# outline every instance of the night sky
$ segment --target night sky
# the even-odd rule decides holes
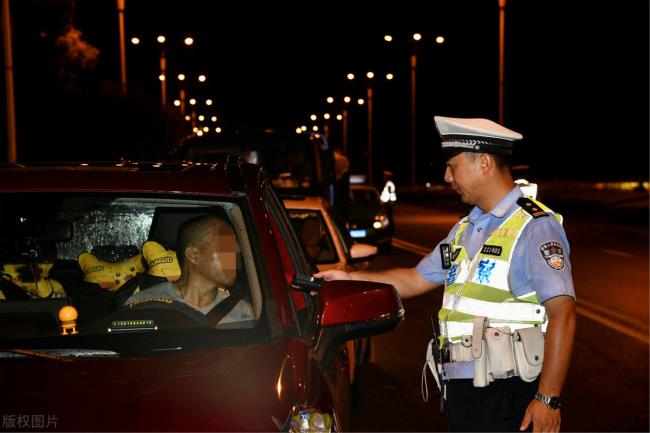
[[[373,84],[375,167],[392,169],[400,179],[409,179],[410,120],[409,37],[416,30],[424,35],[418,47],[417,96],[418,181],[440,181],[442,164],[438,156],[438,142],[433,123],[433,115],[498,118],[498,0],[401,1],[379,8],[379,2],[270,2],[162,1],[126,0],[126,33],[143,38],[141,47],[127,46],[128,83],[156,102],[160,97],[158,53],[154,38],[158,33],[166,34],[169,75],[206,73],[207,84],[193,89],[194,94],[215,99],[214,111],[224,129],[249,128],[292,129],[307,122],[309,114],[340,111],[326,105],[325,96],[366,96],[365,80],[346,81],[345,73],[375,71],[379,76],[391,71],[396,77],[391,83],[378,78]],[[515,155],[515,162],[529,164],[534,175],[547,178],[634,179],[648,176],[648,2],[629,0],[614,2],[553,2],[538,0],[508,0],[506,14],[505,125],[525,135]],[[99,80],[119,82],[118,21],[114,0],[79,0],[71,2],[31,1],[12,2],[15,34],[21,35],[15,46],[18,99],[28,93],[26,80],[17,78],[41,51],[32,49],[46,28],[55,33],[56,4],[72,5],[72,24],[83,33],[82,38],[100,51],[94,76]],[[350,150],[353,166],[363,171],[366,140],[366,107],[350,107]],[[190,49],[181,45],[185,35],[192,35],[197,42]],[[179,94],[175,83],[168,82],[169,100]],[[18,118],[29,116],[30,105],[22,103]],[[392,33],[395,39],[391,46],[382,41],[384,33]],[[340,142],[340,131],[333,125],[331,141]],[[447,40],[442,46],[432,42],[438,34]],[[35,78],[44,71],[29,69]]]

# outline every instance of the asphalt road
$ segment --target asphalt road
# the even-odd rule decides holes
[[[578,324],[571,368],[563,392],[562,431],[648,431],[648,355],[649,349],[648,326],[648,227],[637,220],[627,222],[618,210],[615,219],[608,218],[607,209],[601,206],[596,215],[593,208],[573,204],[565,215],[565,226],[571,246],[571,257],[577,297]],[[404,301],[407,318],[397,330],[373,338],[374,353],[371,362],[361,369],[355,387],[355,402],[351,427],[353,431],[446,431],[445,415],[438,412],[438,392],[429,375],[429,402],[423,401],[420,384],[426,345],[431,337],[430,320],[440,306],[443,290],[437,289],[427,294]],[[392,252],[377,257],[370,265],[373,270],[397,266],[412,266],[447,233],[464,208],[452,200],[422,200],[419,204],[399,203],[395,208],[397,242]],[[632,215],[639,215],[639,210],[635,209]]]

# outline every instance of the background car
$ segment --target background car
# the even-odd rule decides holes
[[[372,245],[354,241],[345,228],[345,224],[337,213],[326,201],[319,197],[307,196],[283,196],[283,202],[288,212],[291,222],[307,253],[314,261],[320,271],[332,269],[339,269],[349,271],[367,269],[368,262],[377,252],[377,247]]]
[[[329,204],[320,197],[300,196],[290,196],[282,198],[292,224],[306,252],[315,263],[319,271],[334,269],[344,270],[348,272],[367,269],[369,260],[377,254],[377,247],[372,245],[352,241],[347,232],[339,216]],[[371,358],[371,338],[362,338],[347,342],[350,359],[350,379],[354,381],[356,366],[362,365]]]
[[[350,235],[353,239],[373,244],[378,246],[380,250],[388,250],[391,246],[393,227],[393,221],[391,221],[383,203],[377,190],[374,186],[365,184],[350,184],[350,210],[348,220],[348,227]]]
[[[395,289],[391,285],[353,281],[320,282],[312,278],[312,266],[304,254],[284,207],[261,167],[231,158],[215,164],[134,163],[57,165],[19,165],[0,167],[0,261],[2,268],[0,311],[0,379],[3,428],[18,430],[36,418],[44,430],[83,431],[305,431],[317,427],[324,431],[348,429],[350,384],[346,341],[392,330],[403,320],[403,308]],[[162,297],[139,303],[124,303],[131,293],[146,291],[156,281],[174,280],[175,236],[180,223],[205,212],[221,216],[233,224],[239,245],[237,281],[253,311],[253,318],[223,324],[182,302]],[[161,248],[146,248],[154,242]]]

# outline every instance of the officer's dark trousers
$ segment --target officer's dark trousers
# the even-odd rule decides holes
[[[496,380],[486,387],[478,388],[473,386],[471,379],[459,379],[447,381],[447,418],[449,431],[485,432],[490,431],[509,432],[518,431],[526,409],[534,397],[538,387],[538,380],[528,383],[517,377]],[[532,422],[527,431],[532,431]]]

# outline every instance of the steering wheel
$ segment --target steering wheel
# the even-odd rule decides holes
[[[144,311],[148,310],[171,311],[176,311],[191,319],[201,326],[214,327],[212,320],[211,320],[202,313],[183,302],[169,298],[152,298],[136,301],[130,304],[126,304],[120,308],[119,312],[131,311]]]

